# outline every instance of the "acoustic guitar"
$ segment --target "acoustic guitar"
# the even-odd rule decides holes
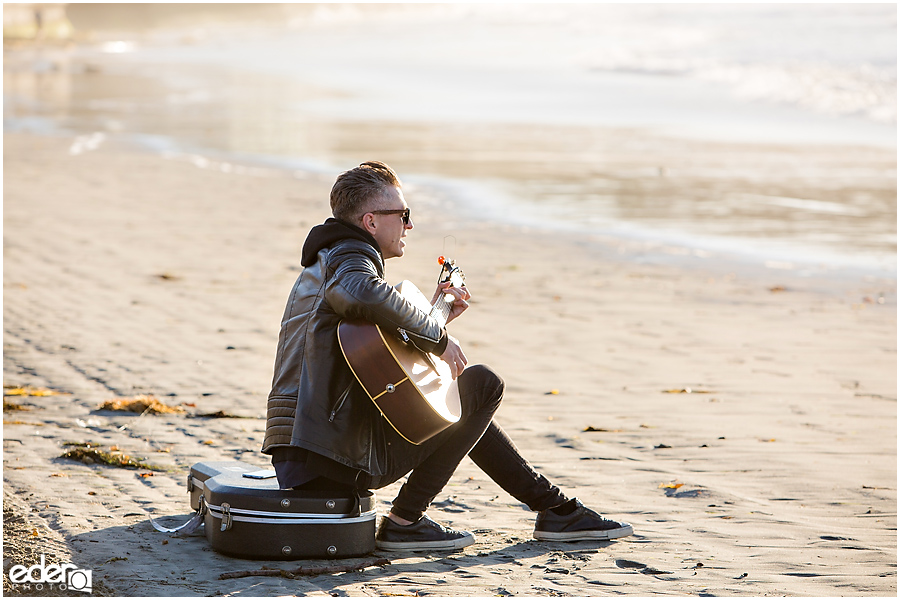
[[[461,414],[459,391],[448,364],[434,355],[421,351],[410,342],[407,333],[401,329],[395,332],[385,331],[374,323],[362,319],[342,320],[338,327],[338,341],[345,358],[354,375],[384,417],[403,438],[417,446],[458,421]],[[441,327],[445,326],[453,301],[453,296],[445,293],[433,305],[410,281],[403,281],[395,287],[408,301],[436,319]],[[439,262],[442,266],[439,282],[451,281],[454,288],[464,286],[464,276],[454,261],[440,257]]]

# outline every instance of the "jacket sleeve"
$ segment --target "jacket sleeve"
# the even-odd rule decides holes
[[[386,331],[393,333],[403,329],[417,348],[440,355],[448,345],[446,332],[433,317],[429,316],[404,298],[396,289],[385,281],[376,264],[376,259],[351,242],[337,245],[329,252],[325,298],[329,306],[340,316],[347,319],[360,318],[376,323]]]

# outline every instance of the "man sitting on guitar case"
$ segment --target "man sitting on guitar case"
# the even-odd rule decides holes
[[[330,194],[333,217],[312,229],[304,244],[301,261],[304,268],[289,295],[279,337],[272,389],[268,398],[266,431],[262,451],[271,455],[281,488],[354,490],[382,488],[410,474],[376,532],[376,545],[383,550],[449,550],[462,548],[475,541],[471,533],[447,529],[425,516],[425,511],[466,455],[506,491],[538,513],[533,536],[540,540],[606,540],[633,534],[631,525],[607,519],[568,496],[530,466],[493,418],[505,390],[503,381],[486,365],[470,366],[457,340],[449,335],[438,319],[415,306],[384,279],[384,260],[404,255],[404,237],[414,226],[396,174],[384,163],[368,162],[339,175]],[[395,429],[360,382],[363,375],[352,370],[337,337],[341,322],[360,319],[375,324],[384,335],[403,336],[406,343],[447,363],[458,390],[461,413],[456,423],[416,444]],[[449,299],[448,323],[466,310],[469,291],[448,281],[439,285],[433,300]]]

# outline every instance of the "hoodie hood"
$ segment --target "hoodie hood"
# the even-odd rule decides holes
[[[332,245],[344,239],[356,239],[368,243],[381,255],[381,251],[375,238],[365,231],[349,223],[333,218],[328,218],[325,222],[312,228],[305,242],[302,250],[301,263],[302,267],[308,267],[316,262],[319,251]]]

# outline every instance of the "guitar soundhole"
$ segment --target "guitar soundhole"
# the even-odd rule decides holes
[[[392,393],[395,391],[395,387],[394,384],[387,384],[386,386],[386,390],[388,393]]]

